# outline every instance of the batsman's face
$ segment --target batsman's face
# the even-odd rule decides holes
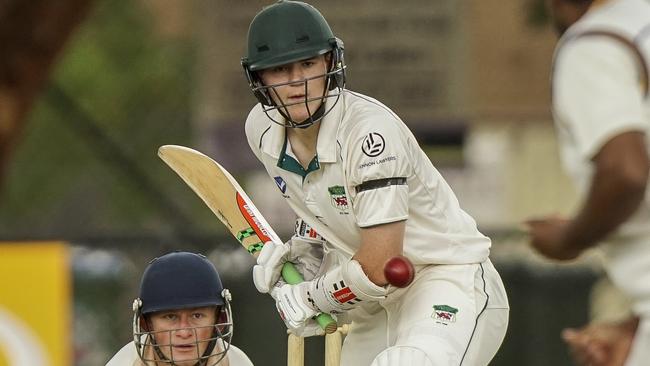
[[[175,365],[182,366],[192,366],[196,364],[198,358],[203,355],[213,334],[216,314],[215,316],[215,307],[203,307],[199,308],[165,311],[153,314],[150,319],[153,330],[154,337],[159,349],[168,360],[173,360]]]
[[[294,121],[305,121],[318,109],[323,102],[327,77],[324,75],[327,73],[329,56],[322,55],[313,58],[270,68],[260,71],[260,77],[264,85],[271,86],[268,91],[277,106]]]

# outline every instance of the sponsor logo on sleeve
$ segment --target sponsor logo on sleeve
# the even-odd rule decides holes
[[[375,157],[379,155],[384,151],[385,147],[385,141],[382,135],[376,132],[372,132],[365,136],[362,143],[362,151],[366,156],[371,157]]]
[[[376,158],[384,152],[386,145],[385,140],[381,134],[373,132],[365,136],[361,148],[365,156],[372,158]],[[393,155],[386,156],[375,159],[364,159],[358,166],[359,170],[383,164],[385,163],[397,161],[397,156]]]
[[[362,163],[363,164],[359,164],[358,168],[359,170],[377,165],[379,165],[397,160],[397,156],[388,156],[380,159],[367,161]]]

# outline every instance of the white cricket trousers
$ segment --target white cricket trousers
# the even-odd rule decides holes
[[[418,271],[412,284],[405,289],[394,289],[385,300],[377,304],[358,308],[348,314],[352,322],[342,350],[341,366],[368,366],[379,353],[392,346],[404,346],[417,348],[425,352],[435,366],[461,365],[474,366],[487,365],[497,352],[506,334],[509,315],[509,306],[504,286],[497,271],[489,259],[479,264],[451,265],[435,265],[427,266]]]

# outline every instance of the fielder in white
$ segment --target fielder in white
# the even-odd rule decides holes
[[[312,318],[318,312],[334,313],[340,323],[351,322],[351,328],[343,346],[341,365],[351,366],[438,365],[487,365],[499,349],[506,332],[509,310],[506,293],[499,275],[488,258],[491,241],[477,230],[475,221],[461,209],[453,192],[420,148],[414,136],[396,114],[375,99],[345,89],[345,69],[343,43],[335,37],[323,16],[311,5],[293,1],[280,1],[260,11],[252,21],[248,35],[248,52],[241,62],[258,102],[246,120],[246,134],[251,148],[298,217],[295,236],[283,245],[266,244],[253,271],[254,281],[259,291],[272,294],[281,315],[292,332],[305,336],[320,333]],[[384,262],[397,254],[404,254],[416,265],[415,279],[408,288],[398,289],[388,285],[383,273]],[[278,282],[280,266],[287,260],[295,262],[309,281],[295,286]]]
[[[145,270],[141,281],[140,296],[134,302],[133,341],[126,344],[105,366],[253,366],[252,362],[242,351],[230,343],[233,333],[233,324],[230,304],[231,296],[229,291],[223,288],[220,278],[213,264],[203,255],[186,252],[173,252],[152,260]]]
[[[551,8],[556,27],[562,35],[556,48],[552,80],[554,116],[564,164],[583,194],[581,206],[572,219],[551,217],[529,222],[532,246],[547,257],[563,260],[573,259],[586,249],[600,243],[606,257],[605,267],[611,279],[633,302],[634,317],[621,324],[594,325],[578,330],[567,330],[563,334],[577,361],[582,365],[603,366],[647,366],[650,359],[650,193],[647,189],[650,166],[648,151],[650,140],[650,101],[648,97],[648,69],[650,57],[650,4],[644,0],[551,0]]]

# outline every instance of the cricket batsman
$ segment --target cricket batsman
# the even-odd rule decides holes
[[[491,240],[478,231],[475,221],[461,209],[452,190],[421,149],[412,133],[396,114],[376,99],[345,89],[346,73],[343,42],[335,36],[322,14],[311,5],[296,1],[279,1],[262,9],[249,24],[247,51],[241,63],[257,103],[248,115],[245,128],[250,147],[299,219],[295,236],[285,244],[265,244],[252,271],[258,291],[273,294],[278,309],[290,331],[302,336],[314,335],[321,331],[311,318],[321,312],[334,314],[340,323],[349,322],[351,326],[342,349],[341,366],[445,365],[487,365],[497,352],[506,333],[509,311],[507,296],[499,275],[489,259]],[[382,271],[387,259],[404,254],[415,266],[415,278],[409,286],[400,289],[389,285]],[[288,259],[304,269],[305,283],[290,285],[280,281],[280,268]]]

